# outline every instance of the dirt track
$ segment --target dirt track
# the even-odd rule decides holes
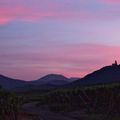
[[[23,113],[21,115],[21,119],[19,120],[76,120],[71,118],[70,118],[66,116],[62,115],[58,113],[54,113],[47,110],[42,110],[41,108],[37,107],[36,107],[35,103],[28,103],[30,104],[25,104],[23,107]]]

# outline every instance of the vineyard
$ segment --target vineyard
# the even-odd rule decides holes
[[[59,113],[64,115],[68,115],[76,120],[107,120],[105,119],[112,120],[119,120],[120,116],[120,101],[119,103],[120,97],[120,84],[112,84],[108,85],[100,85],[85,87],[79,88],[81,87],[73,88],[63,88],[55,89],[44,92],[35,91],[35,95],[33,91],[28,91],[29,94],[25,93],[17,93],[13,93],[0,89],[0,120],[21,120],[23,119],[19,119],[21,108],[24,104],[31,104],[36,103],[36,108],[41,108],[44,110],[46,109],[54,113]],[[74,112],[77,111],[78,116],[73,116],[72,113]],[[34,119],[28,119],[31,120],[40,120],[38,119],[32,118]]]
[[[22,100],[13,93],[11,93],[7,91],[0,89],[0,120],[18,120],[19,112],[20,107],[21,103]]]
[[[38,105],[40,106],[43,105],[47,105],[50,110],[56,112],[65,112],[78,111],[82,111],[81,115],[82,114],[91,115],[95,116],[96,115],[101,116],[98,118],[94,120],[104,119],[103,120],[107,119],[112,120],[119,120],[114,118],[120,118],[120,101],[119,103],[120,97],[120,84],[116,84],[114,85],[106,85],[87,87],[83,88],[65,89],[57,90],[50,92],[45,95],[42,95],[40,101]],[[90,120],[88,119],[83,119],[86,120]],[[82,118],[80,119],[82,120]]]

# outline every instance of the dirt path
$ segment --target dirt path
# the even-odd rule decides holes
[[[30,117],[34,119],[32,120],[76,120],[62,115],[58,113],[55,113],[45,110],[40,109],[42,108],[36,107],[36,103],[28,103],[30,104],[26,104],[23,106],[23,110],[26,115],[31,116],[33,117]],[[29,120],[27,119],[31,120],[33,119],[27,118],[23,117],[25,118],[20,119],[23,120]],[[36,119],[35,117],[36,115]]]
[[[40,120],[37,118],[38,117],[31,114],[29,114],[24,111],[22,111],[19,116],[18,119],[19,120]]]

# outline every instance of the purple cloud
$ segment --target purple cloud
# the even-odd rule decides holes
[[[91,2],[80,0],[82,1],[75,0],[74,2],[70,1],[60,1],[50,0],[52,1],[44,0],[39,1],[37,0],[31,1],[25,0],[27,1],[20,0],[22,1],[11,0],[3,1],[3,0],[1,1],[0,10],[0,24],[6,24],[12,21],[17,21],[15,20],[22,21],[39,21],[45,19],[43,20],[53,19],[72,20],[78,20],[85,19],[83,20],[92,19],[107,19],[117,16],[115,17],[120,17],[118,13],[116,16],[116,12],[119,13],[120,9],[116,9],[116,7],[106,6],[99,5],[99,3],[119,3],[119,1],[118,0],[112,1],[114,0],[108,0],[95,2],[92,0],[89,1]],[[99,6],[99,10],[98,8],[97,6]],[[93,9],[94,7],[94,11]]]

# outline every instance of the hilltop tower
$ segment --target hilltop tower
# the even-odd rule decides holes
[[[116,59],[115,61],[115,65],[118,65]]]
[[[117,60],[115,60],[115,62],[111,65],[114,66],[118,66]]]

